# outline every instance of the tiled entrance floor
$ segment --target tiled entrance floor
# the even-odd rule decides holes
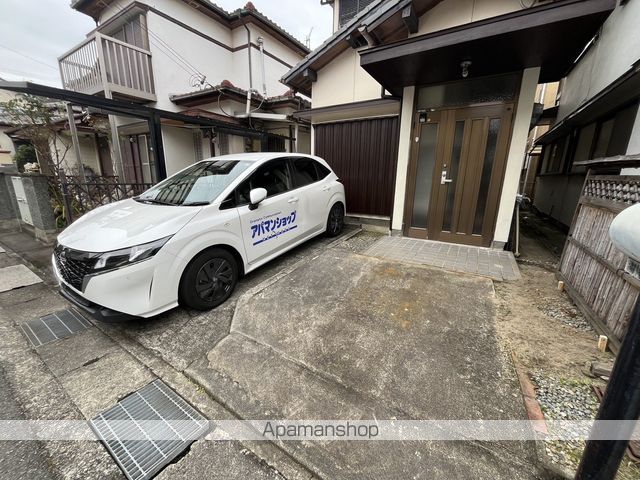
[[[402,237],[387,236],[380,239],[365,251],[364,255],[378,256],[386,259],[434,266],[454,271],[483,275],[499,281],[520,279],[519,269],[512,253],[500,250],[446,243]]]

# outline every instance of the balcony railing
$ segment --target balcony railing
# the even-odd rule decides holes
[[[92,95],[103,93],[118,94],[132,98],[156,101],[151,60],[151,52],[97,32],[58,59],[63,86],[63,88]]]

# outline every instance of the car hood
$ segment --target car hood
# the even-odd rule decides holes
[[[200,211],[202,207],[188,207],[146,204],[129,199],[100,207],[84,215],[61,233],[58,237],[58,242],[67,247],[77,250],[91,252],[103,252],[125,248],[149,242],[175,234],[183,227]]]

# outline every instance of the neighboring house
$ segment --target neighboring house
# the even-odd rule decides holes
[[[4,119],[0,111],[0,164],[6,165],[13,163],[13,156],[15,153],[15,147],[13,141],[6,132],[10,131],[13,127]],[[3,90],[0,90],[0,102],[6,102],[12,99],[16,95],[11,92]]]
[[[615,7],[616,0],[566,0],[550,2],[507,0],[333,0],[322,0],[334,8],[334,35],[285,75],[282,81],[297,91],[312,97],[312,109],[296,115],[312,123],[312,151],[326,158],[346,185],[348,213],[356,216],[386,219],[394,234],[474,245],[501,247],[508,241],[516,196],[534,108],[537,85],[560,80]]]
[[[527,142],[526,153],[521,176],[520,192],[524,194],[530,199],[534,198],[536,178],[539,166],[539,161],[542,148],[536,144],[537,140],[549,130],[557,114],[558,106],[559,82],[539,84],[536,91],[534,109],[535,126],[530,130]]]
[[[571,71],[561,83],[556,121],[552,129],[537,142],[542,148],[542,158],[536,181],[534,206],[540,211],[566,226],[570,226],[583,186],[587,167],[574,165],[575,162],[619,155],[640,154],[640,114],[638,107],[640,90],[640,1],[622,1],[604,24],[595,39],[587,47]],[[628,174],[639,174],[638,170],[622,172]],[[619,168],[608,172],[615,174],[621,172]]]
[[[59,58],[63,88],[77,92],[140,103],[159,109],[217,120],[223,128],[208,128],[177,121],[163,120],[162,135],[165,158],[165,169],[158,169],[150,145],[148,123],[130,117],[110,115],[111,138],[119,138],[119,149],[110,144],[115,174],[129,183],[156,182],[164,171],[169,175],[201,159],[226,153],[267,150],[309,152],[310,134],[308,122],[292,120],[291,113],[307,106],[308,102],[296,96],[278,79],[309,52],[305,46],[261,13],[249,2],[244,8],[228,13],[207,0],[74,0],[71,7],[96,19],[97,26],[84,41]],[[264,138],[256,138],[256,131],[264,133]]]

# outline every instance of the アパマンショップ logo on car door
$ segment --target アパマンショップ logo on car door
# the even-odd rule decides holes
[[[269,240],[277,237],[298,227],[296,221],[297,215],[297,211],[293,210],[290,214],[286,215],[281,212],[269,215],[256,219],[250,221],[251,235],[253,245],[257,245]]]

